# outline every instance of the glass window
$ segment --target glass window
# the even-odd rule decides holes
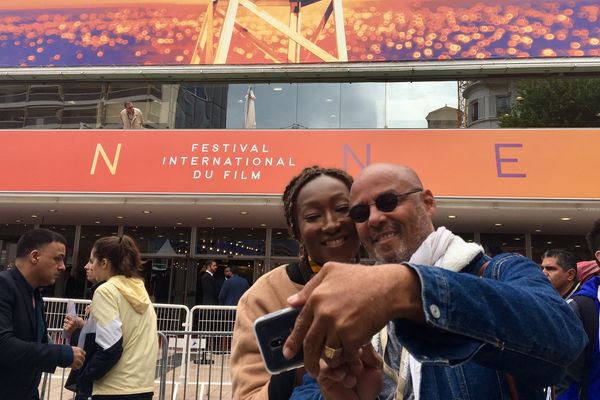
[[[23,128],[25,119],[25,108],[4,108],[0,105],[0,129],[16,129]]]
[[[265,251],[266,229],[242,228],[198,228],[197,233],[196,254],[205,254],[218,255],[230,257],[235,256],[265,256]]]
[[[459,236],[464,240],[469,243],[474,242],[474,233],[470,232],[453,232],[454,234]]]
[[[34,227],[33,225],[21,224],[0,224],[0,271],[6,270],[9,266],[13,267],[16,256],[16,249],[18,240],[22,234]]]
[[[69,245],[69,249],[67,250],[72,250],[75,242],[75,225],[40,225],[40,227],[54,231],[63,235],[66,239]],[[71,257],[72,255],[72,251],[68,251],[66,264],[68,264],[72,261]]]
[[[481,243],[484,248],[487,255],[494,256],[501,253],[508,252],[516,253],[526,256],[525,238],[525,234],[511,234],[481,233]]]
[[[79,105],[81,106],[65,107],[63,111],[62,110],[61,128],[68,129],[89,129],[96,128],[97,117],[98,115],[98,110],[96,105]]]
[[[62,89],[61,85],[40,84],[42,85],[31,85],[29,89],[29,95],[28,100],[29,102],[58,103],[62,103],[63,99],[62,94]]]
[[[429,113],[446,106],[454,107],[458,106],[457,84],[454,80],[445,82],[388,82],[385,86],[385,127],[390,128],[428,128],[426,117]]]
[[[189,254],[191,234],[191,229],[188,227],[134,227],[124,227],[124,233],[132,237],[136,242],[141,253],[146,256],[153,255],[165,257],[172,257],[172,256]]]
[[[203,129],[212,128],[225,128],[228,105],[228,85],[182,85],[178,91],[175,124],[175,128],[187,129],[192,128],[199,128]],[[243,96],[242,99],[236,99],[230,106],[235,108],[238,113],[240,112],[237,100],[243,103]],[[239,120],[240,125],[235,127],[240,129],[243,125],[243,107],[242,109],[242,116]],[[240,85],[230,85],[236,86],[238,90]]]
[[[511,109],[510,104],[510,96],[496,96],[496,116],[502,116],[502,115],[510,113]]]
[[[321,129],[328,128],[339,128],[341,116],[340,91],[340,84],[326,83],[308,83],[298,85],[298,91],[297,116],[296,121],[298,127],[305,128]]]
[[[230,84],[228,87],[226,113],[227,114],[226,121],[226,129],[239,129],[244,127],[244,120],[245,116],[244,111],[245,109],[246,95],[249,85],[243,84]],[[265,99],[259,100],[257,97],[255,105],[260,101],[265,101]],[[255,96],[257,91],[256,86],[260,85],[254,85],[254,89]],[[257,121],[257,128],[263,126],[259,126]]]
[[[469,111],[469,116],[470,122],[473,122],[479,120],[479,104],[478,100],[477,100],[470,102]]]
[[[280,84],[259,84],[253,85],[253,91],[256,98],[255,102],[256,124],[256,128],[270,129],[295,128],[300,127],[297,122],[298,117],[297,114],[298,84],[293,84],[284,83]],[[246,95],[249,85],[247,84],[233,84],[229,86],[227,102],[227,129],[243,128],[244,124]]]
[[[22,103],[27,100],[27,89],[26,85],[0,85],[0,104]]]
[[[385,106],[386,96],[384,83],[345,83],[341,85],[341,97],[340,128],[385,128]]]
[[[300,249],[298,242],[296,240],[289,236],[287,229],[272,229],[272,235],[271,252],[272,256],[293,257],[298,257]]]
[[[28,106],[26,109],[25,127],[32,127],[58,128],[61,120],[62,106]]]
[[[92,102],[95,104],[104,97],[105,84],[99,83],[86,83],[81,82],[77,83],[68,83],[62,84],[63,99],[67,103],[76,104],[74,103],[88,102]]]
[[[592,260],[593,256],[589,253],[584,236],[578,235],[553,235],[531,234],[532,248],[532,259],[537,263],[541,263],[541,258],[544,252],[551,249],[563,249],[569,251],[574,254],[578,261],[588,260]]]
[[[155,100],[160,100],[161,96],[160,86],[153,84],[146,84],[142,82],[132,83],[113,82],[109,84],[107,95],[107,100],[120,100],[122,103],[126,101],[135,101],[141,98],[146,98],[152,94]]]
[[[257,128],[272,128],[276,129],[289,128],[306,128],[298,124],[297,105],[298,107],[298,84],[283,84],[263,85],[256,85],[254,93],[256,97],[255,104]]]
[[[93,225],[87,226],[85,225],[81,227],[81,233],[77,264],[78,268],[83,268],[89,260],[90,255],[94,242],[98,239],[105,236],[116,235],[118,231],[116,226],[107,226]]]

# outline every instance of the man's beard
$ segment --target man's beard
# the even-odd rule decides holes
[[[411,260],[410,258],[416,249],[411,251],[410,252],[404,241],[402,241],[400,246],[398,246],[392,254],[385,255],[380,253],[376,248],[375,253],[375,258],[379,264],[388,263],[400,263]]]
[[[392,254],[385,255],[380,253],[375,246],[375,258],[379,264],[386,263],[397,263],[408,262],[412,256],[429,235],[430,233],[427,227],[429,226],[427,213],[421,206],[417,210],[417,219],[416,226],[413,227],[412,231],[417,233],[414,235],[418,237],[414,241],[404,240],[400,240],[400,243]],[[404,235],[404,233],[400,230],[400,234]]]

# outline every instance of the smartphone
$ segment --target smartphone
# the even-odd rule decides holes
[[[294,326],[295,321],[301,309],[302,308],[286,308],[257,318],[254,324],[254,330],[260,352],[265,364],[267,371],[272,374],[277,374],[303,366],[303,353],[302,348],[290,361],[283,356],[283,347]]]

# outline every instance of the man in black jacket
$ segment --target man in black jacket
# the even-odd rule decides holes
[[[203,298],[202,305],[218,305],[219,285],[214,275],[217,270],[217,263],[213,260],[209,260],[205,263],[206,267],[206,273],[202,275],[201,279],[202,281],[202,286]]]
[[[66,239],[60,234],[44,229],[34,229],[24,234],[17,243],[17,256],[14,269],[0,273],[0,400],[35,400],[39,398],[38,387],[42,372],[53,372],[57,366],[75,368],[80,368],[85,358],[84,350],[66,345],[48,344],[48,334],[44,314],[44,305],[39,289],[52,284],[65,270],[64,260],[66,255]]]

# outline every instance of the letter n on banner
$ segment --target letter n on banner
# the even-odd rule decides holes
[[[344,144],[344,170],[348,172],[349,170],[349,157],[351,157],[358,166],[359,166],[361,170],[367,166],[371,164],[371,145],[366,143],[365,150],[365,159],[363,163],[361,161],[348,144]]]
[[[119,159],[121,148],[121,143],[118,143],[117,146],[114,158],[112,161],[112,163],[104,149],[99,142],[96,147],[96,148],[92,165],[90,172],[90,175],[95,175],[98,159],[100,155],[101,155],[107,167],[112,175],[116,174]]]

